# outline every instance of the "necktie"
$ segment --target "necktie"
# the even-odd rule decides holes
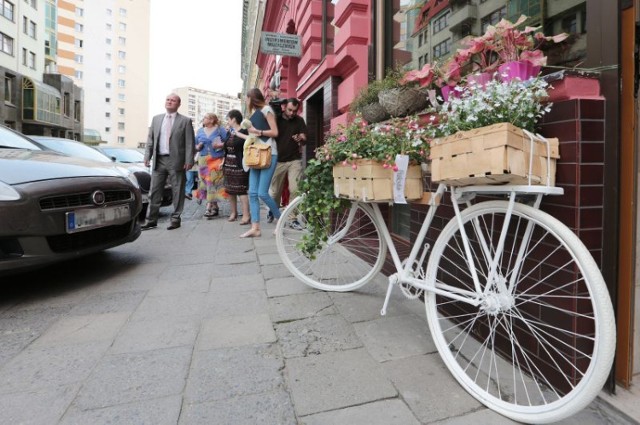
[[[169,141],[171,132],[172,124],[172,115],[168,114],[165,117],[163,124],[162,133],[163,138],[165,141],[167,149],[169,148]]]

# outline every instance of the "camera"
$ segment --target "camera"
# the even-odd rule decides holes
[[[276,98],[269,101],[269,105],[271,106],[274,111],[275,114],[278,118],[282,116],[283,111],[281,106],[286,104],[287,100],[286,98]]]

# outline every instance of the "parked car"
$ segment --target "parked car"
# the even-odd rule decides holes
[[[148,209],[151,175],[145,167],[132,164],[116,164],[111,158],[91,147],[83,143],[68,139],[46,136],[28,135],[27,137],[34,141],[36,145],[46,150],[51,150],[69,156],[95,161],[100,163],[107,164],[112,167],[120,168],[123,173],[130,172],[134,174],[138,181],[142,195],[142,201],[143,207],[140,213],[140,219],[144,221]]]
[[[129,148],[124,148],[108,146],[95,147],[95,149],[103,153],[114,161],[125,164],[135,164],[140,166],[144,166],[144,150]],[[162,206],[172,205],[172,191],[170,183],[166,182],[161,203]]]
[[[44,150],[22,135],[0,125],[0,275],[7,274],[56,262],[75,258],[133,241],[140,236],[140,226],[137,217],[142,207],[142,195],[135,175],[97,162]]]
[[[96,147],[97,150],[103,153],[109,157],[113,160],[122,163],[129,163],[140,164],[144,165],[144,153],[137,149],[106,146],[102,146],[100,147]]]

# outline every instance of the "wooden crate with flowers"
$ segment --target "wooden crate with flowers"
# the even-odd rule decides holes
[[[408,200],[421,199],[423,190],[422,173],[420,165],[426,158],[428,147],[428,139],[424,130],[414,117],[390,120],[390,121],[372,126],[368,126],[358,117],[349,125],[336,134],[330,136],[325,144],[320,150],[323,159],[334,162],[332,172],[335,197],[372,202],[390,202],[394,200],[394,184],[397,190],[404,190],[404,197]],[[395,163],[397,155],[407,155],[409,163],[405,170]]]
[[[524,16],[514,23],[504,20],[494,26],[490,26],[484,36],[469,38],[463,42],[469,48],[458,50],[447,63],[442,66],[440,74],[430,76],[426,81],[439,83],[443,95],[448,94],[444,103],[438,106],[439,121],[436,133],[440,136],[431,143],[432,181],[446,183],[454,186],[496,184],[555,185],[555,163],[559,156],[558,139],[546,139],[534,134],[537,121],[550,110],[551,105],[546,102],[548,84],[538,76],[541,65],[546,64],[546,57],[538,48],[544,42],[560,42],[566,38],[565,34],[548,38],[531,27],[517,30],[526,20]],[[435,68],[429,65],[429,72]]]

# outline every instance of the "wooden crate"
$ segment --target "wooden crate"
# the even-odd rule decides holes
[[[367,201],[375,201],[386,202],[393,201],[393,170],[389,168],[383,168],[382,164],[372,160],[357,160],[355,170],[349,165],[338,164],[333,167],[334,191],[336,197]],[[406,200],[421,199],[423,190],[422,172],[419,165],[409,165],[405,181],[405,196]]]
[[[532,150],[530,140],[521,129],[508,123],[501,123],[477,129],[458,133],[447,137],[434,140],[431,145],[432,173],[432,181],[456,186],[496,184],[510,184],[527,185],[531,175],[531,185],[547,185],[547,148],[545,143],[535,139]],[[555,175],[556,161],[559,156],[559,143],[557,138],[548,139],[550,146],[550,186],[555,185]],[[532,154],[533,159],[530,170],[530,159]]]

